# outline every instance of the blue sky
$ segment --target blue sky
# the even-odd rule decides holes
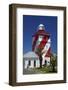
[[[51,51],[55,53],[57,53],[57,17],[55,16],[36,16],[32,15],[34,16],[30,15],[23,15],[23,49],[24,51],[23,52],[25,53],[32,50],[32,36],[37,30],[38,25],[40,24],[44,24],[46,31],[47,33],[48,31],[51,35]]]

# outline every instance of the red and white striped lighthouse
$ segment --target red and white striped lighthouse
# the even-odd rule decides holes
[[[36,33],[33,35],[32,44],[32,51],[36,52],[38,50],[36,49],[42,47],[42,54],[43,52],[42,56],[43,58],[42,65],[47,64],[45,65],[50,65],[50,61],[51,47],[51,43],[50,34],[46,32],[45,28],[43,24],[40,24],[37,29]]]

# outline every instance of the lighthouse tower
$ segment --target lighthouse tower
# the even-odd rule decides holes
[[[32,36],[32,52],[33,50],[36,54],[38,48],[41,48],[42,46],[42,51],[43,55],[42,53],[43,62],[42,60],[42,65],[50,65],[50,61],[51,47],[51,43],[50,34],[46,32],[45,28],[43,24],[40,24],[37,29],[36,33]]]

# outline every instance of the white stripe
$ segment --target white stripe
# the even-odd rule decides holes
[[[35,49],[34,50],[36,53],[37,46],[41,44],[39,43],[43,40],[44,36],[43,35],[40,39],[40,36],[39,36],[36,42]]]
[[[42,51],[43,55],[42,56],[42,57],[46,57],[44,56],[46,55],[48,50],[49,50],[51,42],[51,40],[49,38],[48,41],[44,47],[44,49]],[[43,53],[43,52],[44,52],[45,53]]]

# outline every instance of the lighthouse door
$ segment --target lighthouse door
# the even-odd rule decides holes
[[[45,59],[45,67],[47,65],[47,61]]]

